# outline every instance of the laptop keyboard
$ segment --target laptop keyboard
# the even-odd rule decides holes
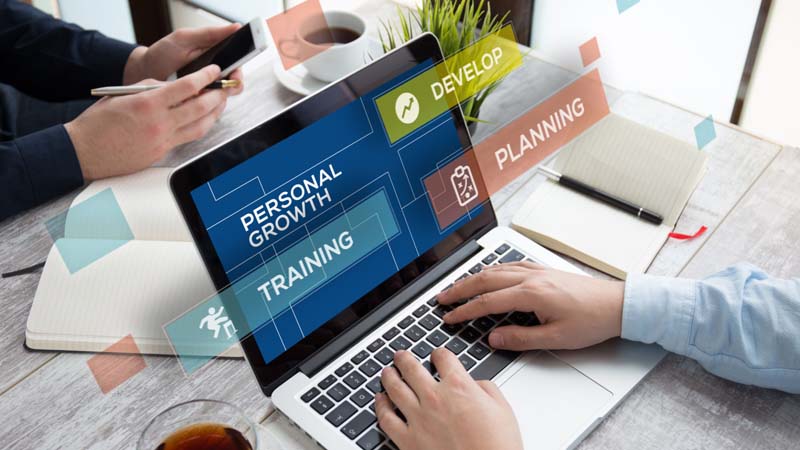
[[[444,324],[442,317],[456,306],[439,305],[434,296],[406,316],[395,318],[396,322],[380,338],[373,340],[351,358],[301,395],[302,401],[364,450],[388,450],[396,448],[378,428],[375,412],[374,394],[383,391],[380,375],[383,368],[392,364],[395,351],[408,350],[418,358],[426,369],[436,376],[429,357],[434,349],[443,347],[453,352],[475,380],[491,379],[517,358],[519,352],[492,349],[488,343],[488,333],[496,327],[514,324],[519,325],[535,325],[539,322],[534,314],[519,312],[490,315],[459,324]],[[503,244],[459,276],[458,280],[479,272],[486,266],[530,259],[509,244]]]

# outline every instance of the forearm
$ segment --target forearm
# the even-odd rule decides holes
[[[77,26],[56,19],[18,1],[0,0],[0,62],[7,70],[0,72],[0,81],[9,84],[30,95],[44,100],[59,101],[88,97],[91,89],[99,86],[121,84],[128,59],[135,46],[106,37],[97,32],[84,30]]]
[[[80,165],[69,137],[63,126],[56,126],[10,141],[0,142],[0,189],[4,192],[0,197],[0,221],[20,212],[75,189],[83,184]]]
[[[703,280],[674,279],[631,274],[626,283],[623,311],[622,338],[663,345],[667,350],[693,358],[711,372],[734,381],[800,393],[800,280],[785,280],[771,279],[753,266],[738,265]]]

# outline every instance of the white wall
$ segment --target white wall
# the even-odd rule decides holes
[[[135,44],[135,35],[129,7],[128,0],[58,0],[60,16],[64,21],[75,23],[86,29],[98,30],[107,36]]]
[[[781,143],[800,147],[800,114],[796,111],[800,102],[800,28],[797,23],[800,19],[800,0],[773,0],[756,62],[739,124],[747,129],[771,138]]]
[[[620,15],[613,0],[536,0],[533,24],[533,48],[547,59],[578,72],[582,67],[578,46],[597,35],[602,57],[597,65],[605,82],[622,89],[642,92],[704,114],[713,114],[716,120],[726,121],[730,119],[760,4],[760,0],[643,0]]]

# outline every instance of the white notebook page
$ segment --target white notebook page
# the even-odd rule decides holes
[[[673,228],[684,206],[704,171],[707,155],[689,144],[619,116],[611,114],[564,148],[555,162],[555,169],[563,174],[577,179],[593,187],[625,199],[635,204],[658,213],[664,217],[664,223]]]

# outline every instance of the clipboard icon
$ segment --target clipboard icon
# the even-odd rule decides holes
[[[456,167],[450,178],[459,206],[464,207],[478,197],[478,189],[473,176],[471,169],[468,165],[461,165]]]

